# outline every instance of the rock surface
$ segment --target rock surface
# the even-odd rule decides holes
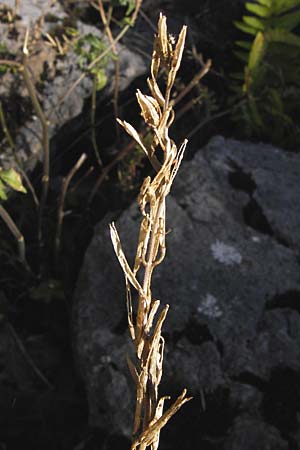
[[[93,83],[92,79],[87,73],[78,85],[74,85],[84,72],[79,63],[79,57],[75,53],[72,44],[68,47],[64,55],[59,55],[56,49],[46,44],[46,32],[54,37],[57,29],[65,33],[66,25],[64,21],[66,14],[58,1],[52,3],[46,0],[20,2],[19,14],[13,24],[0,22],[0,42],[9,53],[4,57],[19,61],[27,27],[30,27],[30,37],[35,36],[35,42],[30,47],[30,55],[28,59],[28,66],[34,82],[43,111],[49,122],[49,134],[51,139],[62,126],[82,113],[85,102],[91,95]],[[41,139],[42,131],[41,125],[34,113],[30,99],[22,77],[18,74],[9,71],[2,76],[0,91],[3,104],[11,111],[11,116],[21,118],[19,127],[13,124],[17,154],[25,169],[31,170],[42,155]],[[126,89],[135,78],[146,72],[148,64],[140,55],[121,44],[117,44],[120,68],[119,87],[120,92]],[[97,101],[101,101],[113,92],[115,65],[111,59],[106,66],[107,83],[104,90],[98,92]],[[101,31],[97,27],[84,23],[78,19],[73,25],[80,37],[90,34],[98,38],[102,37]],[[5,152],[1,152],[0,159],[0,165],[5,166],[14,165],[14,152],[4,143]],[[5,5],[13,9],[15,1],[10,1]]]
[[[162,436],[162,448],[169,448],[164,438],[172,439],[172,448],[192,448],[195,441],[203,448],[256,450],[300,448],[288,446],[299,436],[300,372],[300,281],[299,258],[300,228],[300,158],[267,145],[245,143],[216,137],[190,161],[185,163],[179,173],[167,205],[167,256],[154,275],[153,295],[171,306],[164,328],[167,345],[161,392],[177,394],[184,385],[195,398],[178,414]],[[134,395],[124,356],[130,349],[126,320],[123,276],[113,251],[108,232],[108,220],[103,220],[95,230],[95,235],[87,251],[76,291],[73,329],[78,363],[88,391],[91,425],[108,428],[113,433],[130,435]],[[134,258],[139,218],[137,206],[133,205],[117,219],[117,225],[129,262]],[[284,409],[290,420],[282,420],[280,408]],[[186,433],[180,433],[176,425],[186,427]]]

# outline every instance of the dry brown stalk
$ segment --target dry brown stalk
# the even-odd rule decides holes
[[[113,103],[115,119],[118,117],[118,106],[119,88],[120,66],[118,56],[118,52],[110,26],[108,18],[112,15],[112,6],[109,7],[108,15],[106,15],[102,0],[98,0],[98,4],[100,16],[107,36],[109,41],[112,48],[112,52],[114,56],[115,75],[114,78],[114,86]],[[117,126],[116,132],[117,134],[117,138],[119,138],[119,130]]]
[[[4,221],[13,235],[17,241],[19,250],[19,256],[21,261],[26,264],[26,258],[25,253],[26,253],[24,236],[22,234],[9,214],[1,204],[0,205],[0,216]]]
[[[179,148],[169,136],[169,129],[174,119],[174,113],[170,97],[175,78],[181,62],[186,34],[186,26],[182,28],[176,44],[167,31],[166,17],[160,15],[158,26],[158,33],[155,38],[151,69],[151,77],[147,80],[151,95],[145,95],[138,91],[137,98],[143,119],[153,132],[153,138],[150,147],[144,143],[143,139],[131,125],[125,121],[117,120],[127,132],[144,150],[156,172],[155,178],[148,177],[143,181],[138,200],[142,215],[137,250],[133,269],[129,264],[123,251],[115,225],[110,225],[111,236],[115,252],[125,275],[127,299],[128,322],[131,337],[134,343],[136,355],[134,362],[127,358],[130,371],[136,384],[136,406],[134,420],[132,450],[146,450],[149,446],[151,450],[157,450],[161,430],[169,420],[190,398],[186,396],[186,389],[164,413],[164,401],[170,397],[158,397],[158,387],[161,380],[164,349],[164,339],[161,334],[163,324],[167,315],[169,304],[159,311],[160,301],[153,298],[151,288],[153,271],[164,259],[166,250],[165,241],[165,218],[166,208],[165,201],[181,163],[186,146],[186,139]],[[163,94],[157,82],[158,72],[162,65],[167,73],[166,89]],[[137,304],[133,305],[131,292],[134,288],[138,294]],[[159,147],[164,155],[161,162],[155,154]]]
[[[23,46],[22,65],[20,68],[25,83],[36,114],[40,122],[42,129],[43,166],[42,189],[41,200],[40,198],[39,207],[38,232],[38,237],[40,245],[42,244],[42,218],[47,199],[49,186],[50,174],[50,150],[49,127],[49,122],[46,117],[39,101],[35,87],[31,79],[30,72],[28,66],[28,59],[29,53],[28,48],[29,34],[29,30],[27,30]]]
[[[64,210],[65,199],[66,197],[69,185],[72,179],[75,174],[80,168],[88,156],[84,153],[83,153],[69,172],[63,180],[61,193],[59,201],[57,222],[57,226],[55,242],[55,252],[56,260],[58,260],[59,252],[61,244],[61,237],[64,215],[65,215]]]
[[[7,325],[8,329],[12,335],[16,342],[17,346],[18,346],[20,351],[24,357],[29,366],[31,367],[34,372],[42,381],[49,389],[53,390],[55,388],[54,387],[42,372],[37,366],[32,358],[29,354],[24,345],[21,339],[18,335],[14,327],[8,322],[7,321]]]

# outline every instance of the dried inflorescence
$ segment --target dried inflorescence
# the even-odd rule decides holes
[[[128,365],[136,385],[136,407],[134,420],[132,449],[144,450],[149,447],[153,450],[157,450],[161,429],[187,400],[186,389],[167,410],[163,413],[164,403],[169,397],[158,398],[158,388],[162,375],[162,368],[164,349],[164,339],[160,333],[169,308],[167,304],[158,315],[160,301],[152,298],[151,285],[152,275],[155,267],[163,261],[166,252],[165,239],[165,218],[166,208],[165,201],[181,163],[186,146],[186,139],[178,149],[175,143],[169,136],[169,128],[175,118],[170,98],[171,91],[181,62],[187,27],[182,28],[176,44],[167,31],[166,17],[160,15],[158,26],[158,33],[155,39],[151,68],[151,78],[147,79],[151,95],[145,95],[138,91],[137,98],[143,119],[152,131],[153,137],[151,146],[146,145],[136,130],[128,122],[117,120],[140,146],[146,154],[157,173],[153,179],[147,177],[142,185],[138,199],[142,218],[136,255],[133,270],[130,266],[122,249],[120,240],[114,223],[110,225],[111,236],[115,251],[125,275],[127,299],[128,323],[131,336],[135,346],[136,356],[135,364],[128,356]],[[167,76],[165,94],[162,93],[157,82],[158,73],[161,65],[165,68]],[[133,306],[131,291],[132,287],[138,292],[138,302]],[[162,149],[163,161],[159,160],[155,153],[158,148]]]

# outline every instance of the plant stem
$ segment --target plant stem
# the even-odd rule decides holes
[[[21,261],[25,264],[26,264],[26,260],[25,253],[26,253],[24,236],[23,236],[13,220],[9,214],[4,207],[0,204],[0,215],[3,220],[17,241],[19,250],[19,257]]]
[[[184,89],[181,90],[181,91],[175,98],[172,102],[172,104],[177,104],[195,87],[206,74],[210,71],[211,67],[212,61],[209,59],[201,69],[193,78]]]
[[[95,121],[96,113],[96,109],[97,83],[97,79],[95,74],[93,77],[93,84],[91,102],[91,135],[92,143],[96,159],[99,166],[99,167],[103,167],[103,164],[100,155],[99,147],[98,147],[96,135],[96,126]]]
[[[56,105],[48,115],[48,120],[52,115],[80,83],[91,70],[97,64],[112,50],[113,47],[111,43],[105,50],[88,65],[85,72],[81,74],[78,78],[59,100]],[[130,28],[135,22],[137,18],[143,0],[136,0],[136,4],[135,9],[131,17],[131,25],[129,24],[125,25],[124,27],[114,39],[114,46],[121,40]]]
[[[41,246],[42,240],[42,216],[44,208],[46,204],[48,192],[49,185],[50,171],[50,159],[49,136],[49,124],[44,114],[37,96],[36,91],[31,79],[27,65],[28,61],[28,53],[26,39],[25,42],[23,52],[23,65],[21,69],[22,74],[32,102],[35,112],[41,124],[42,128],[42,136],[43,158],[42,192],[40,202],[39,214],[38,223],[38,239]]]
[[[39,202],[34,188],[26,173],[23,169],[19,158],[17,153],[15,144],[12,138],[6,123],[6,121],[1,101],[0,103],[0,122],[8,143],[10,147],[13,152],[15,161],[18,166],[18,168],[22,175],[28,187],[31,192],[34,202],[37,207],[39,206]]]
[[[117,124],[116,120],[119,116],[118,107],[119,85],[120,67],[118,56],[117,46],[115,42],[110,28],[109,21],[105,13],[102,0],[98,0],[99,11],[102,22],[104,26],[105,32],[112,48],[112,52],[115,58],[114,63],[115,70],[114,83],[113,105],[114,111],[116,131],[117,137],[117,141],[119,141],[120,136],[119,132],[119,128]],[[112,16],[112,9],[110,6],[108,16]]]
[[[56,105],[48,115],[48,120],[52,115],[60,106],[81,82],[85,77],[97,63],[98,63],[111,51],[112,47],[110,44],[105,50],[86,67],[86,71],[81,74],[78,78],[62,96],[58,101]],[[130,27],[131,26],[127,25],[124,28],[118,35],[114,40],[115,43],[122,39]]]
[[[64,214],[64,208],[65,198],[67,193],[68,187],[72,179],[75,174],[80,168],[88,156],[86,154],[82,154],[75,164],[71,169],[67,175],[63,180],[62,190],[60,195],[58,211],[57,222],[57,226],[55,242],[55,257],[56,261],[58,260],[59,252],[61,244],[61,236]]]
[[[14,338],[22,354],[29,365],[35,373],[43,382],[49,389],[53,390],[55,388],[54,387],[45,376],[37,366],[29,354],[24,345],[13,326],[9,323],[7,324],[9,329],[9,330]]]

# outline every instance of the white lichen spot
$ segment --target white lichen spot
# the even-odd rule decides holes
[[[110,355],[102,355],[100,358],[100,360],[103,365],[107,365],[111,363],[112,359],[111,359]]]
[[[197,308],[197,312],[200,314],[203,314],[210,317],[217,318],[221,316],[222,316],[222,312],[219,306],[218,305],[218,300],[212,295],[208,293],[204,299],[201,302]]]
[[[232,265],[237,264],[241,264],[242,260],[242,255],[233,247],[222,242],[217,240],[216,242],[211,245],[211,250],[214,258],[219,262],[229,266]]]
[[[262,240],[257,236],[252,236],[252,241],[256,243],[258,243]]]

